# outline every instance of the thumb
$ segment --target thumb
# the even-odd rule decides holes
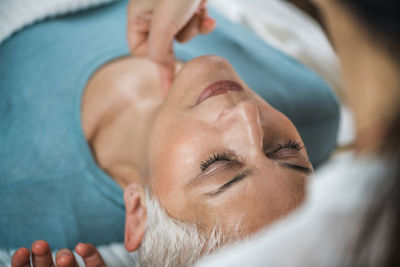
[[[160,64],[169,64],[171,61],[170,56],[170,52],[175,35],[188,23],[198,9],[203,0],[158,0],[150,27],[149,42],[149,54],[150,58]]]

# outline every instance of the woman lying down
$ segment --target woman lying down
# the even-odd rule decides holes
[[[98,162],[125,191],[124,196],[126,212],[125,231],[125,246],[130,251],[135,251],[143,241],[139,258],[148,266],[160,266],[169,261],[186,265],[200,254],[233,239],[244,237],[294,209],[303,200],[306,178],[312,168],[300,137],[290,120],[259,97],[244,83],[224,59],[210,56],[197,58],[186,63],[176,77],[168,97],[163,102],[159,88],[153,87],[154,83],[150,76],[158,72],[148,60],[130,58],[120,59],[100,69],[92,78],[86,89],[83,101],[83,129],[88,140],[93,140],[92,148]],[[122,86],[116,86],[122,81],[114,75],[124,69],[139,69],[137,77],[130,75],[123,80]],[[105,104],[106,110],[99,110],[101,103]],[[105,117],[94,120],[101,112]],[[147,262],[152,255],[152,262]]]
[[[328,156],[335,144],[338,116],[336,99],[324,82],[309,69],[275,50],[245,30],[214,14],[219,26],[210,37],[203,37],[186,46],[177,46],[177,55],[185,64],[178,63],[177,73],[171,89],[165,99],[161,92],[157,67],[147,59],[129,57],[124,38],[125,1],[92,10],[39,23],[23,30],[1,44],[0,49],[2,79],[0,83],[4,97],[0,105],[5,114],[1,121],[1,153],[5,160],[0,163],[1,185],[0,247],[4,250],[28,246],[37,239],[47,240],[53,249],[72,248],[80,241],[100,246],[124,240],[127,251],[136,251],[140,266],[186,266],[195,263],[199,258],[232,241],[244,238],[295,209],[304,199],[307,176],[313,169],[301,137],[294,125],[283,112],[294,120],[307,143],[311,158],[316,165]],[[52,260],[47,243],[40,241],[32,245],[32,259],[34,266],[42,266]],[[74,266],[74,258],[70,251],[61,249],[56,260],[59,266]],[[19,249],[14,255],[13,266],[23,266],[29,262],[29,249]],[[89,263],[95,250],[91,245],[81,244],[76,249]],[[229,59],[216,56],[201,56],[206,50]],[[237,66],[241,78],[229,62]],[[318,102],[309,108],[311,98]],[[264,99],[251,90],[257,90]]]

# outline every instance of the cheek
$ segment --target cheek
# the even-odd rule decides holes
[[[189,190],[187,186],[189,182],[200,170],[200,163],[203,159],[202,155],[207,147],[215,147],[214,143],[217,138],[217,136],[206,129],[202,129],[198,124],[194,124],[189,121],[185,121],[180,123],[172,132],[165,134],[166,138],[156,147],[157,152],[150,166],[152,175],[151,177],[152,187],[161,204],[172,217],[183,220],[195,221],[202,217],[202,212],[195,213],[192,207],[198,204],[196,197],[199,193]],[[209,139],[210,134],[216,138]]]

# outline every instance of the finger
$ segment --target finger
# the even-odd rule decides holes
[[[207,34],[214,30],[216,26],[216,21],[210,17],[209,18],[208,12],[206,8],[203,8],[202,20],[200,24],[199,30],[201,34]]]
[[[132,49],[130,50],[132,54],[133,55],[137,57],[147,57],[148,55],[148,40],[147,40],[139,46],[133,50]]]
[[[35,241],[32,245],[32,258],[33,266],[36,267],[51,267],[55,266],[53,262],[51,251],[49,246],[47,242],[42,240],[38,240],[40,241]]]
[[[198,12],[182,30],[177,34],[176,38],[178,41],[183,43],[188,41],[195,37],[196,35],[201,34],[207,34],[214,30],[216,25],[216,24],[215,20],[209,17],[207,13],[207,9],[204,7]]]
[[[149,55],[152,59],[160,64],[165,64],[170,62],[168,58],[169,50],[175,36],[189,21],[193,17],[201,2],[201,0],[184,0],[172,5],[170,0],[159,0],[153,15],[149,37]]]
[[[105,267],[106,265],[100,254],[97,249],[93,245],[89,244],[79,243],[75,248],[76,252],[82,257],[86,267]]]
[[[56,255],[56,263],[57,267],[78,267],[78,264],[73,253],[68,249],[62,249],[58,251]]]
[[[206,6],[207,0],[203,0],[201,4],[200,3],[200,8],[198,12],[198,14],[201,14],[202,16],[202,20],[199,26],[199,32],[202,34],[207,34],[214,30],[216,26],[216,21],[210,17],[209,17],[207,8]]]
[[[144,30],[146,26],[143,26],[143,28],[139,29],[137,24],[128,24],[127,29],[127,39],[129,48],[131,52],[132,53],[136,55],[136,52],[137,54],[139,48],[140,48],[147,42],[148,38],[148,30]],[[149,23],[148,28],[149,30],[149,27],[150,23]]]
[[[129,1],[127,9],[127,39],[130,50],[133,53],[147,41],[150,28],[151,20],[152,16],[151,7],[147,5],[142,2],[140,3],[137,1]],[[139,3],[136,5],[134,4]]]
[[[207,34],[213,31],[216,27],[216,21],[213,19],[209,17],[207,17],[203,19],[200,27],[200,33],[203,34]]]
[[[13,254],[11,264],[12,267],[29,267],[31,266],[30,257],[30,253],[29,249],[25,248],[20,248]]]
[[[206,7],[207,1],[208,0],[202,0],[199,6],[200,9],[202,9]]]
[[[180,42],[182,43],[186,42],[190,40],[194,37],[199,34],[199,31],[202,20],[202,15],[200,14],[196,15],[195,15],[183,29],[176,35],[176,39]]]

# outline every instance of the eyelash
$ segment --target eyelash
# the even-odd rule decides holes
[[[200,167],[201,171],[204,171],[210,166],[214,163],[218,161],[228,161],[232,160],[225,154],[227,153],[213,153],[212,156],[209,157],[205,160],[201,162]]]
[[[294,140],[288,140],[288,141],[282,144],[280,144],[271,152],[265,153],[267,156],[272,155],[283,149],[291,149],[297,151],[301,151],[304,147],[298,142]]]
[[[214,163],[218,161],[231,161],[231,160],[227,155],[226,153],[213,153],[212,155],[205,160],[201,162],[200,167],[200,168],[202,172],[206,170],[206,169]],[[304,147],[298,142],[294,140],[289,140],[286,142],[278,145],[272,152],[266,153],[265,153],[267,157],[272,155],[283,149],[293,149],[291,150],[301,151]]]

